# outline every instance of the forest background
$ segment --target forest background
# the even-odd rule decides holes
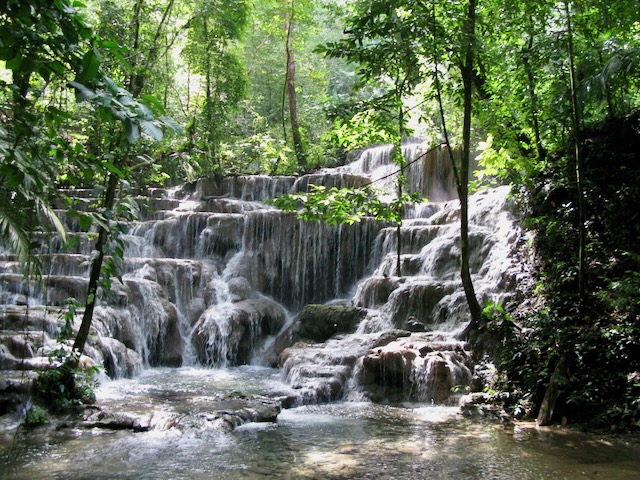
[[[494,392],[510,392],[504,401],[515,411],[537,411],[550,394],[558,398],[557,413],[588,417],[597,413],[603,421],[631,428],[640,426],[640,252],[636,206],[640,198],[638,101],[640,94],[640,8],[635,0],[532,1],[494,0],[257,0],[252,1],[185,0],[1,0],[0,5],[0,233],[25,264],[26,275],[39,274],[33,238],[53,228],[65,240],[71,241],[52,210],[62,200],[73,213],[75,200],[58,189],[93,187],[104,208],[75,213],[82,228],[96,230],[99,263],[91,275],[107,288],[123,250],[117,234],[135,214],[135,204],[126,200],[126,193],[154,186],[174,185],[208,175],[251,174],[296,174],[342,163],[363,147],[417,137],[436,145],[447,144],[461,148],[460,176],[461,196],[480,186],[508,182],[522,195],[528,226],[536,232],[539,274],[537,308],[526,312],[506,312],[499,306],[483,306],[482,322],[473,326],[500,370],[490,387]],[[479,167],[474,177],[467,172],[472,155]],[[85,310],[93,303],[97,287],[86,297]]]

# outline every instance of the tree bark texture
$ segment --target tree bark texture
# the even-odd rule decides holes
[[[286,42],[287,74],[286,88],[289,101],[289,110],[290,120],[294,149],[298,165],[303,166],[306,162],[304,148],[299,124],[297,108],[297,98],[295,76],[296,78],[296,67],[294,55],[293,40],[293,32],[294,10],[295,5],[294,0],[292,0],[290,14],[286,22],[287,37]]]
[[[90,274],[84,311],[81,325],[75,339],[73,347],[80,355],[83,353],[86,342],[88,338],[92,322],[101,270],[105,254],[104,250],[107,243],[109,234],[108,230],[101,226],[98,233],[98,238],[96,242],[95,249],[97,253],[91,264]],[[118,184],[118,176],[110,171],[107,188],[103,204],[105,210],[111,210],[115,203],[115,196]]]
[[[463,85],[463,100],[464,104],[463,125],[463,135],[462,158],[460,166],[460,177],[458,187],[461,209],[460,249],[461,253],[461,263],[460,270],[463,287],[471,315],[471,321],[460,336],[466,337],[472,331],[476,329],[481,319],[482,309],[477,299],[470,271],[469,260],[470,256],[469,233],[468,189],[469,167],[471,151],[470,143],[471,137],[472,99],[474,54],[474,42],[476,15],[476,0],[469,0],[468,7],[468,15],[463,32],[465,49],[465,55],[461,70]]]
[[[570,363],[566,355],[562,355],[559,359],[555,367],[547,388],[535,423],[539,426],[549,425],[551,422],[557,400],[561,392],[561,386],[563,381],[569,376],[570,368]]]

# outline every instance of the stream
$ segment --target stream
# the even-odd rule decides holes
[[[146,432],[64,428],[54,432],[46,428],[0,434],[1,478],[10,479],[374,479],[637,479],[640,471],[640,448],[638,444],[558,428],[538,429],[529,423],[511,425],[477,422],[460,417],[457,408],[410,403],[386,405],[357,401],[305,406],[282,410],[276,422],[246,423],[230,433],[207,427],[207,401],[221,394],[230,394],[278,396],[286,393],[289,387],[281,381],[279,370],[262,367],[237,367],[225,369],[149,369],[137,378],[106,382],[98,390],[98,404],[104,407],[116,404],[120,410],[153,416],[154,429]]]
[[[305,222],[270,205],[267,201],[285,193],[305,193],[311,184],[355,188],[375,182],[382,196],[395,192],[391,146],[369,148],[350,165],[298,177],[238,176],[208,178],[170,189],[148,189],[137,201],[145,207],[124,238],[127,243],[121,281],[112,283],[111,295],[97,304],[85,353],[106,375],[97,393],[97,405],[82,423],[25,429],[11,413],[0,416],[0,479],[623,479],[640,478],[640,442],[630,444],[564,429],[537,429],[530,424],[488,424],[461,418],[452,391],[470,390],[476,374],[469,346],[457,339],[470,320],[459,274],[459,209],[450,164],[444,153],[425,144],[406,144],[402,150],[409,163],[406,189],[431,201],[405,206],[401,229],[367,217],[353,225],[333,226],[320,222]],[[30,377],[49,365],[48,356],[56,347],[67,297],[84,298],[93,246],[90,235],[80,230],[76,217],[58,212],[76,241],[71,249],[43,240],[40,249],[46,276],[43,282],[25,282],[14,255],[0,248],[0,395],[6,411],[25,411]],[[521,214],[506,185],[477,192],[469,198],[470,268],[478,301],[514,309],[528,302],[535,280],[528,233],[520,227]],[[90,206],[92,191],[73,191],[73,195]]]

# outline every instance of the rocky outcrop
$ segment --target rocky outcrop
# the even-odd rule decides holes
[[[323,344],[311,344],[300,342],[284,350],[280,356],[279,360],[288,383],[297,394],[297,404],[310,404],[334,401],[344,397],[347,383],[353,374],[353,369],[359,359],[367,350],[369,346],[375,339],[370,336],[360,336],[352,335],[347,338],[335,338]]]
[[[386,338],[384,344],[373,348],[362,358],[356,377],[358,383],[367,397],[375,401],[401,401],[405,400],[427,402],[442,404],[451,403],[454,388],[464,390],[472,380],[471,359],[463,344],[449,341],[435,341],[427,334],[414,334],[407,336],[403,336],[391,341]]]
[[[326,341],[337,334],[352,332],[368,313],[362,308],[339,305],[325,305],[311,304],[304,307],[302,311],[297,315],[290,326],[276,338],[269,359],[274,366],[278,363],[278,358],[284,350],[298,342],[319,343]]]
[[[408,206],[400,231],[370,217],[354,225],[337,227],[318,222],[306,222],[262,202],[281,194],[306,191],[311,183],[328,187],[363,186],[384,169],[397,169],[386,147],[373,149],[352,166],[300,177],[243,176],[201,179],[180,189],[156,189],[137,199],[156,211],[144,213],[123,238],[127,243],[121,282],[113,280],[109,296],[100,296],[86,353],[112,377],[136,375],[143,367],[192,365],[233,366],[257,361],[257,351],[268,351],[267,362],[282,367],[300,402],[328,401],[354,394],[375,400],[390,399],[448,402],[451,388],[468,383],[469,358],[462,345],[446,341],[469,322],[465,299],[458,277],[458,204],[454,202]],[[55,347],[67,296],[83,299],[92,249],[90,234],[81,233],[77,219],[60,214],[78,240],[70,253],[62,253],[56,240],[42,240],[43,265],[48,273],[43,284],[23,281],[16,259],[8,255],[0,257],[0,299],[5,307],[0,314],[0,368],[18,370],[47,365],[47,356]],[[512,240],[513,218],[504,208],[508,191],[503,188],[473,195],[470,205],[473,280],[481,301],[491,298],[496,304],[515,283],[506,242]],[[425,162],[412,163],[408,175],[410,187],[444,201],[454,194],[440,165],[441,155],[433,153]],[[396,270],[399,232],[402,277]],[[301,312],[287,328],[288,312]],[[320,303],[338,299],[341,305]],[[432,182],[438,176],[441,190]],[[437,330],[441,337],[426,333]]]
[[[235,395],[228,395],[210,400],[206,405],[196,411],[185,413],[181,411],[170,409],[160,418],[156,418],[152,412],[142,413],[135,411],[129,411],[125,405],[114,411],[111,405],[97,405],[86,408],[80,423],[73,422],[60,424],[56,428],[67,427],[78,427],[88,429],[96,428],[110,430],[130,430],[136,432],[143,432],[155,429],[161,430],[190,428],[195,427],[199,429],[208,428],[225,431],[231,431],[243,424],[254,422],[275,422],[287,399],[283,398],[270,398],[259,396],[246,397]]]
[[[265,297],[213,305],[203,313],[193,328],[192,337],[192,344],[199,362],[204,365],[213,366],[230,366],[246,364],[250,362],[258,344],[265,336],[274,335],[281,329],[286,320],[286,312],[282,306]]]

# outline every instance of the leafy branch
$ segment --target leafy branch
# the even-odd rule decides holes
[[[380,199],[375,190],[368,186],[357,188],[341,188],[333,187],[328,190],[325,186],[311,185],[311,192],[283,195],[273,200],[272,204],[287,212],[298,212],[297,218],[307,221],[322,221],[334,226],[343,224],[350,225],[360,222],[363,217],[369,217],[388,222],[401,223],[402,219],[399,213],[398,204],[408,202],[420,202],[425,200],[420,193],[405,194],[392,202],[385,202]]]

